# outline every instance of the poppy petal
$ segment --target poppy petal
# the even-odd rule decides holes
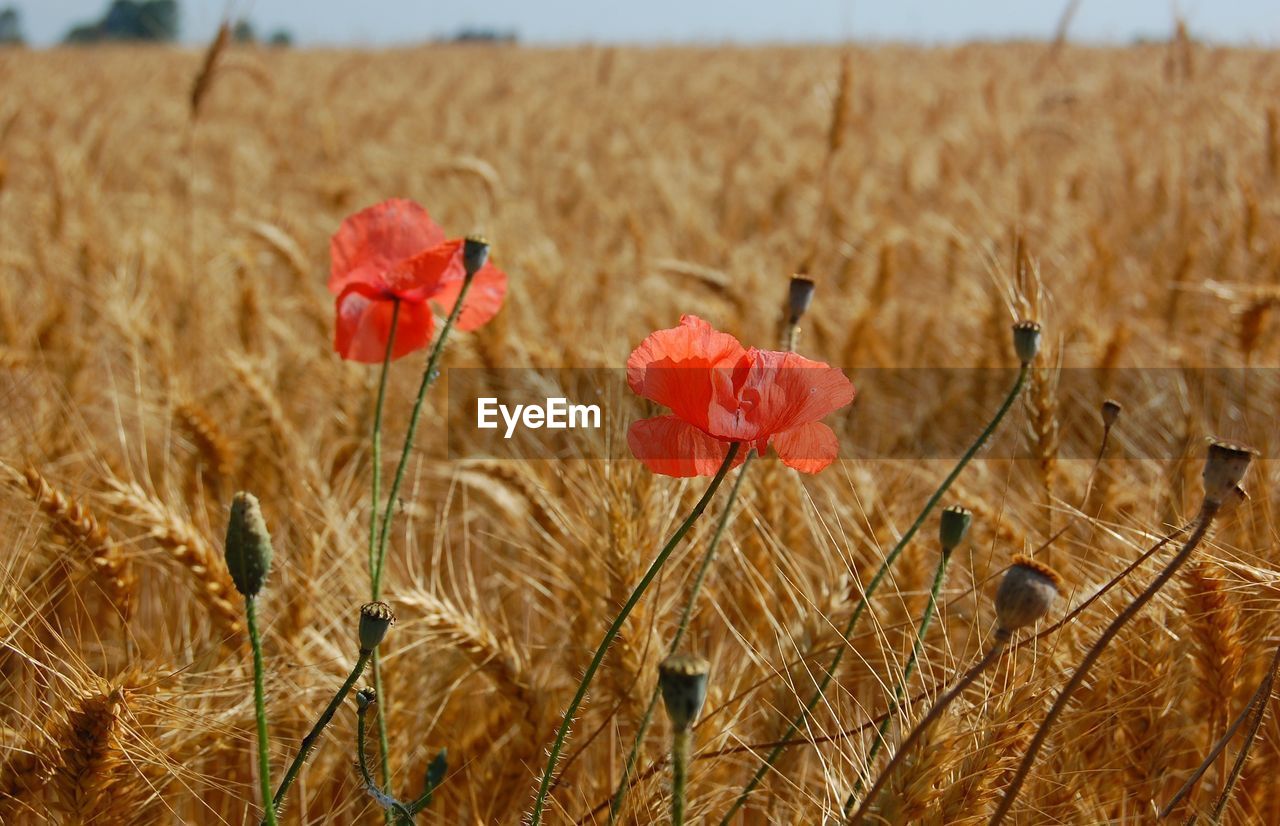
[[[817,473],[832,463],[838,455],[838,440],[831,428],[820,422],[809,422],[772,436],[771,442],[780,459],[787,466],[804,473]]]
[[[381,278],[400,262],[441,244],[447,239],[443,230],[433,222],[425,209],[412,201],[401,199],[390,199],[347,217],[330,241],[331,271],[328,287],[333,295],[340,295],[349,284],[357,282],[382,287]]]
[[[465,274],[461,256],[462,241],[448,241],[422,251],[393,265],[382,277],[388,291],[401,298],[414,301],[424,301],[434,296],[442,289],[442,285],[456,280],[460,283]]]
[[[744,418],[755,427],[760,435],[780,433],[801,425],[818,421],[830,413],[852,402],[855,392],[853,385],[838,368],[788,352],[751,350],[747,356],[752,365],[744,377],[738,393],[746,412]]]
[[[365,363],[380,363],[385,359],[395,301],[370,297],[364,285],[351,285],[336,301],[336,317],[334,349],[343,359]],[[393,360],[427,346],[431,339],[433,320],[430,310],[425,303],[401,301],[392,356]]]
[[[744,347],[731,335],[717,331],[707,322],[695,316],[684,315],[678,327],[653,332],[632,352],[627,361],[627,376],[630,387],[639,395],[670,408],[680,418],[706,429],[712,418],[721,419],[733,406],[733,370],[747,353]]]
[[[459,329],[469,331],[477,329],[493,318],[501,308],[507,291],[507,275],[496,267],[487,264],[475,274],[457,322]],[[444,280],[430,297],[445,315],[451,312],[461,291],[465,275],[460,254],[457,258],[459,275],[456,280],[451,278]]]
[[[724,461],[731,443],[713,437],[675,416],[668,415],[639,420],[631,424],[628,433],[628,444],[634,456],[654,473],[676,477],[714,476]],[[747,451],[743,450],[735,457],[734,467],[744,461]]]

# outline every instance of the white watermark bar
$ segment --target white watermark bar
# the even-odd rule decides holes
[[[1114,399],[1123,409],[1109,439],[1105,458],[1113,460],[1176,460],[1201,454],[1208,435],[1257,445],[1265,458],[1280,453],[1280,367],[1165,368],[1068,368],[1042,374],[1043,385],[1029,386],[1009,418],[978,455],[985,459],[1034,460],[1040,455],[1042,438],[1050,438],[1059,459],[1095,459],[1101,443],[1103,403]],[[681,411],[640,398],[630,387],[624,368],[450,368],[442,376],[447,398],[445,444],[422,445],[432,458],[527,460],[603,460],[632,458],[626,436],[637,420],[678,414],[698,418],[688,410],[712,408],[711,414],[751,420],[757,395],[742,390],[753,381],[762,386],[761,405],[771,383],[804,383],[804,370],[747,376],[730,369],[712,371],[674,368],[669,371],[673,403],[686,405]],[[962,455],[1015,381],[1017,368],[883,368],[841,367],[856,388],[854,403],[821,419],[836,435],[841,460],[953,460]],[[1036,436],[1035,415],[1054,432]],[[1038,412],[1029,404],[1034,391],[1043,401]]]
[[[481,397],[477,399],[476,426],[480,430],[499,429],[499,415],[504,429],[504,439],[511,439],[517,429],[536,430],[544,427],[550,430],[579,429],[599,429],[601,425],[601,412],[599,404],[571,404],[566,397],[547,397],[542,404],[534,403],[508,405],[500,403],[498,397]]]

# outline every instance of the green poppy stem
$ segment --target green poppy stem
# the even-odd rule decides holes
[[[449,335],[462,311],[466,297],[474,280],[474,273],[466,275],[457,299],[444,324],[428,359],[413,406],[402,449],[377,535],[376,552],[372,554],[371,577],[371,600],[380,600],[381,589],[391,525],[399,492],[404,480],[426,393],[435,380],[440,358]],[[389,790],[391,778],[387,718],[387,699],[381,679],[380,659],[375,650],[373,666],[375,688],[384,711],[378,715],[378,727],[381,765],[385,792]]]
[[[874,766],[875,760],[885,741],[885,737],[894,715],[900,710],[907,686],[917,664],[927,633],[936,610],[938,597],[946,577],[947,568],[952,554],[952,550],[943,550],[935,570],[928,603],[923,611],[911,653],[895,690],[893,701],[879,727],[866,761],[869,770]],[[847,797],[843,809],[846,819],[864,787],[864,778],[860,778],[855,785],[853,792]]]
[[[672,826],[683,826],[684,820],[686,796],[687,769],[691,748],[691,742],[692,732],[690,728],[684,728],[673,733],[672,758],[672,800],[671,804],[672,820]]]
[[[379,532],[371,593],[373,601],[379,600],[392,519],[398,495],[406,473],[426,393],[437,377],[438,364],[448,337],[462,311],[465,299],[474,280],[474,275],[468,275],[464,281],[457,300],[445,322],[431,352],[413,405],[404,443],[385,507]],[[385,718],[386,714],[379,714],[380,720]],[[378,702],[385,702],[380,694]]]
[[[556,766],[573,720],[586,694],[587,690],[606,654],[609,647],[629,615],[672,553],[705,509],[731,467],[741,447],[736,441],[730,445],[724,460],[708,487],[689,515],[658,554],[608,629],[584,675],[572,700],[565,712],[550,753],[529,820],[529,826],[539,826]]]
[[[967,465],[991,436],[1021,393],[1029,372],[1030,364],[1023,362],[1014,384],[998,411],[974,442],[962,456],[953,469],[927,501],[923,509],[887,556],[868,584],[842,632],[841,640],[847,642],[854,630],[872,595],[887,575],[891,567],[913,538],[942,497]],[[819,703],[844,657],[846,645],[839,645],[816,689],[803,708],[789,724],[778,744],[770,752],[720,822],[721,826],[729,826],[737,812],[745,805],[748,797],[772,767],[792,738]]]
[[[252,650],[254,678],[254,694],[257,735],[259,779],[264,810],[263,823],[272,826],[277,823],[275,808],[272,802],[270,770],[268,725],[265,704],[264,671],[261,642],[257,621],[256,597],[245,596],[245,604],[247,627]]]
[[[378,511],[380,504],[382,428],[383,414],[390,366],[398,324],[401,302],[397,297],[393,302],[393,309],[387,345],[381,369],[371,438],[372,444],[372,501],[368,553],[368,563],[371,582],[375,572],[376,551],[379,535]]]
[[[377,723],[379,742],[379,762],[383,787],[383,791],[389,793],[391,789],[390,753],[389,734],[386,722],[386,713],[379,713]],[[379,652],[375,649],[372,660],[372,672],[375,691],[380,698],[384,696],[384,689],[383,685]]]
[[[676,653],[691,620],[705,578],[716,555],[717,549],[730,518],[749,465],[755,455],[753,450],[747,456],[739,470],[724,506],[720,518],[695,575],[676,630],[668,647],[668,656]],[[615,823],[630,786],[630,780],[639,756],[660,695],[660,687],[656,682],[639,725],[620,780],[610,805],[610,824]]]
[[[263,822],[274,822],[274,818],[282,806],[288,791],[300,772],[302,767],[324,731],[364,670],[373,652],[361,649],[356,663],[349,675],[315,723],[310,731],[303,739],[298,752],[289,766],[283,779],[273,798],[269,814],[273,820]]]
[[[368,706],[361,704],[357,710],[357,765],[363,781],[370,792],[375,793],[375,799],[384,809],[386,817],[389,821],[400,826],[414,823],[414,813],[409,807],[380,790],[372,778],[368,765],[365,746],[366,742]]]
[[[902,742],[863,800],[861,805],[847,821],[847,826],[858,826],[872,804],[911,749],[956,698],[993,663],[999,659],[1011,639],[1011,633],[998,631],[994,642],[983,657],[962,676],[956,682],[947,692],[938,699]]]

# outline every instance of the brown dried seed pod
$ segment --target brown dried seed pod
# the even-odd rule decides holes
[[[1214,439],[1210,442],[1203,472],[1206,503],[1220,506],[1228,500],[1236,496],[1235,491],[1242,479],[1252,459],[1259,453],[1255,450],[1246,446]]]
[[[1023,555],[1016,555],[1011,566],[1002,579],[996,595],[996,609],[999,633],[1007,635],[1018,629],[1037,622],[1048,613],[1060,591],[1060,577],[1054,570],[1046,565]]]

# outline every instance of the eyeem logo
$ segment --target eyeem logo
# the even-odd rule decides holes
[[[499,416],[505,425],[504,438],[511,439],[518,425],[528,429],[600,429],[601,413],[598,405],[570,404],[566,398],[560,397],[546,398],[544,404],[517,404],[513,406],[499,404],[496,397],[482,397],[477,400],[477,428],[482,429],[499,429]]]

